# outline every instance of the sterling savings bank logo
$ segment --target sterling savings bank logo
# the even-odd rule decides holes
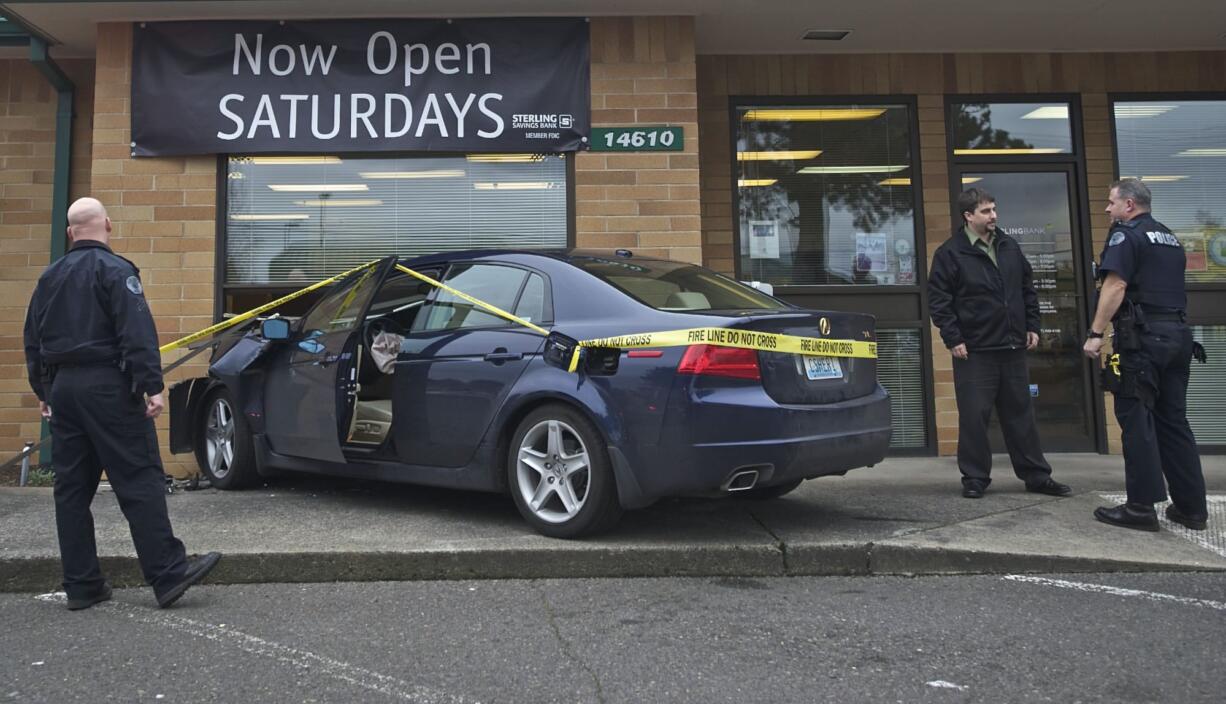
[[[524,139],[532,139],[555,140],[561,138],[561,130],[571,129],[574,123],[573,116],[569,114],[512,114],[511,119],[511,129],[524,130]]]

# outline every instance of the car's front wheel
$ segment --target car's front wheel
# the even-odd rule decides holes
[[[519,425],[512,438],[508,455],[508,485],[516,505],[525,520],[539,532],[552,537],[569,538],[585,536],[610,528],[616,523],[622,513],[610,464],[600,435],[587,418],[570,407],[553,404],[532,411]]]
[[[236,406],[229,391],[223,387],[218,387],[207,395],[199,417],[196,435],[196,456],[199,467],[215,487],[222,489],[236,489],[256,483],[259,478],[256,470],[252,440],[244,418],[236,410]]]

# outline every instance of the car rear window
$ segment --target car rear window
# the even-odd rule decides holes
[[[639,301],[659,310],[672,311],[750,310],[788,309],[787,304],[731,279],[703,267],[675,262],[582,256],[573,256],[570,261],[577,267],[594,275]]]

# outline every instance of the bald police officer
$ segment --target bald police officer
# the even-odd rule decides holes
[[[1171,231],[1151,216],[1151,191],[1138,179],[1122,179],[1111,186],[1106,211],[1113,221],[1098,267],[1098,277],[1102,281],[1096,313],[1083,351],[1088,357],[1098,360],[1107,321],[1113,322],[1113,348],[1120,356],[1119,375],[1115,390],[1115,413],[1122,431],[1127,503],[1095,509],[1096,519],[1120,527],[1152,531],[1160,530],[1153,504],[1166,500],[1165,476],[1172,501],[1165,514],[1172,521],[1194,530],[1204,530],[1207,522],[1206,486],[1194,437],[1186,416],[1186,394],[1195,343],[1186,321],[1185,252]]]
[[[170,606],[192,585],[204,578],[221,557],[215,552],[188,562],[183,544],[174,536],[168,516],[154,419],[164,409],[162,372],[156,332],[136,266],[108,248],[112,225],[101,202],[82,197],[68,209],[70,251],[43,271],[32,297],[23,331],[29,381],[52,428],[56,518],[68,609],[81,610],[111,598],[111,589],[101,573],[97,556],[91,505],[104,468],[129,526],[145,581],[153,587],[159,607]]]

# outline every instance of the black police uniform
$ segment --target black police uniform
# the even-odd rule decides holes
[[[104,468],[129,525],[144,577],[160,597],[185,580],[187,565],[184,546],[173,534],[167,511],[163,473],[153,419],[146,418],[143,394],[157,394],[163,390],[157,335],[136,267],[99,241],[82,240],[41,274],[29,307],[23,334],[30,385],[39,399],[51,405],[56,518],[64,575],[63,585],[69,599],[89,600],[108,589],[99,568],[90,506]]]
[[[1112,226],[1097,269],[1100,279],[1113,272],[1127,283],[1125,300],[1113,321],[1115,330],[1113,347],[1120,356],[1120,387],[1115,394],[1115,413],[1122,431],[1127,497],[1129,502],[1148,506],[1165,500],[1164,475],[1174,504],[1185,515],[1203,518],[1207,514],[1205,482],[1195,440],[1186,416],[1186,397],[1194,346],[1191,330],[1186,324],[1185,251],[1170,230],[1147,213]],[[1134,325],[1126,319],[1135,312]]]

